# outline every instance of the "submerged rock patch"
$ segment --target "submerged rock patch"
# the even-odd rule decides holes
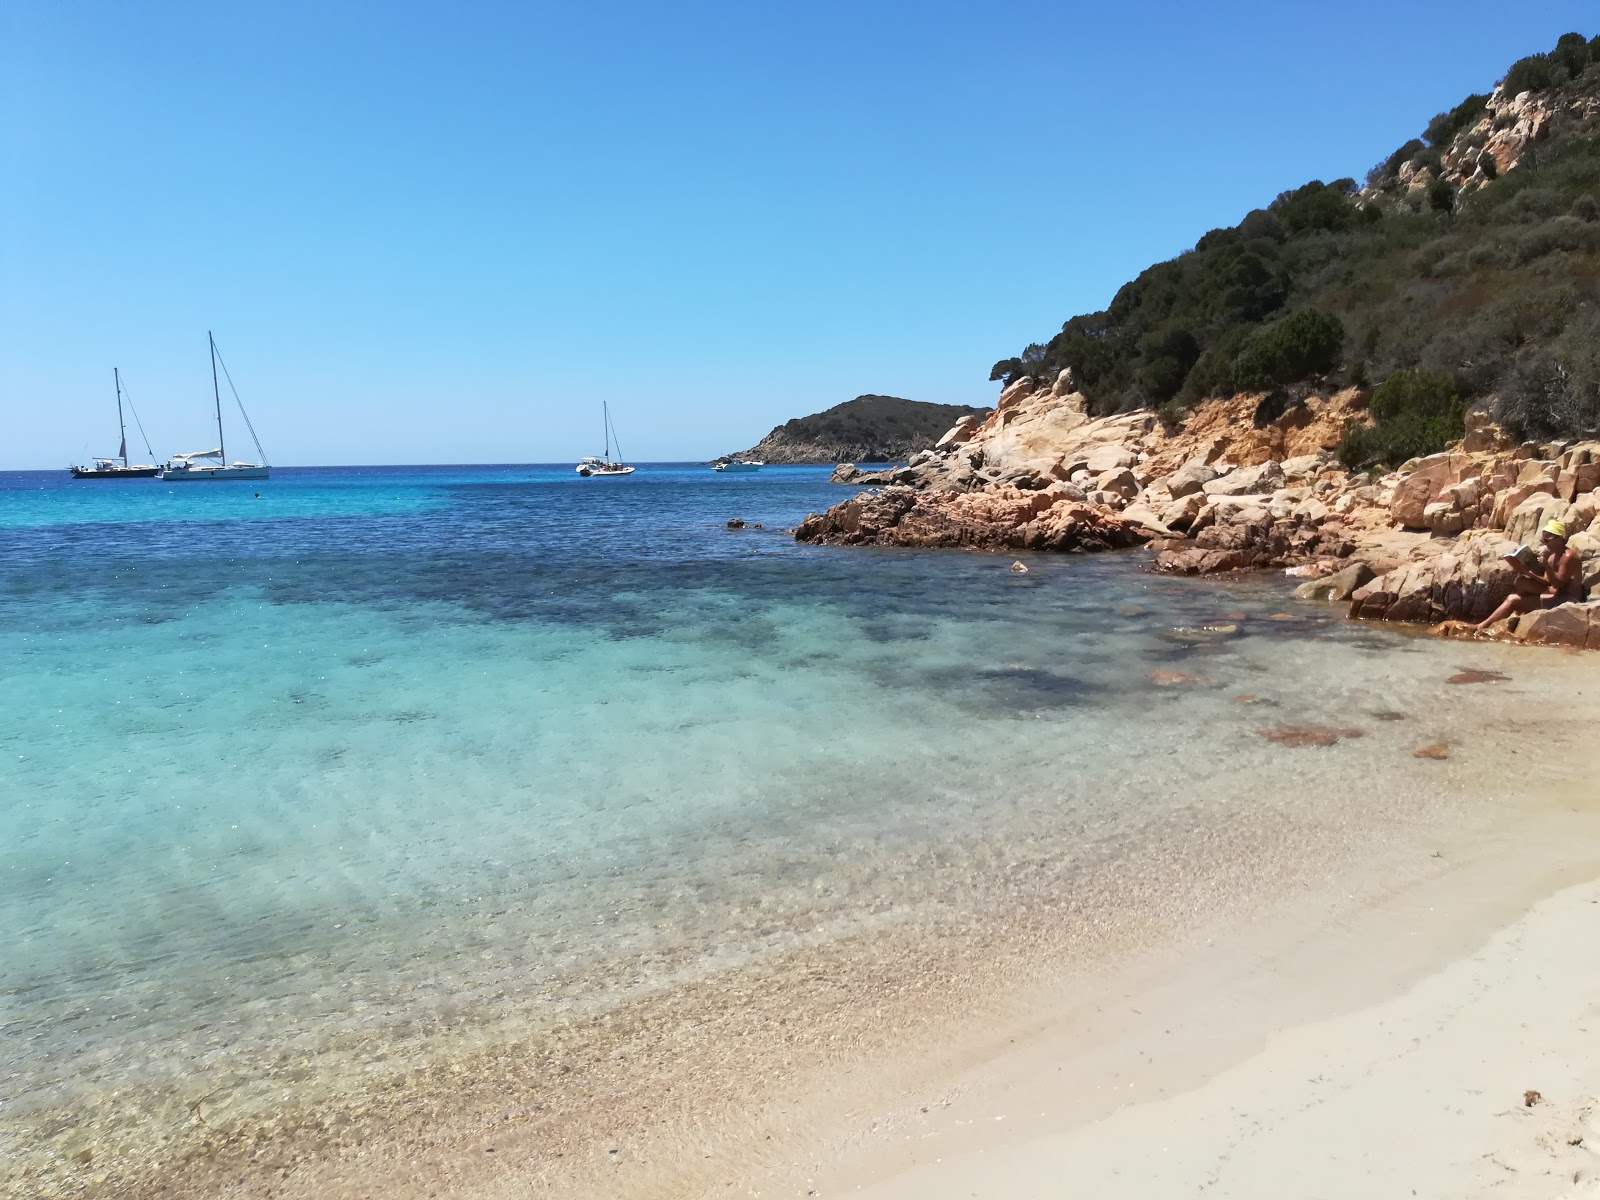
[[[1343,739],[1364,737],[1364,731],[1352,728],[1340,727],[1286,725],[1261,731],[1261,736],[1280,745],[1291,747],[1324,747],[1333,745]]]

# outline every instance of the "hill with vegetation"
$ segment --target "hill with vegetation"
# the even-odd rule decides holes
[[[758,445],[735,456],[773,463],[899,462],[931,446],[963,416],[987,414],[988,408],[927,403],[897,397],[866,394],[810,416],[795,418],[772,430]]]
[[[1187,253],[1150,267],[1119,290],[1106,310],[1071,317],[1054,336],[994,365],[989,378],[1009,383],[1025,375],[1049,383],[1068,367],[1096,416],[1150,405],[1174,421],[1202,398],[1261,392],[1256,420],[1273,420],[1310,392],[1353,385],[1373,388],[1371,424],[1351,422],[1340,451],[1348,464],[1394,463],[1459,438],[1468,407],[1485,408],[1516,436],[1541,440],[1595,433],[1600,421],[1600,37],[1564,35],[1551,52],[1519,60],[1490,94],[1469,96],[1377,164],[1364,180],[1312,181],[1245,215],[1237,226],[1209,231]]]

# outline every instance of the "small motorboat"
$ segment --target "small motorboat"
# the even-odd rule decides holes
[[[715,461],[712,465],[714,470],[721,472],[753,472],[762,468],[766,464],[756,460],[743,460],[731,457],[726,457]]]

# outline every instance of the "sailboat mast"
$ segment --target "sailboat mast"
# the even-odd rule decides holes
[[[608,408],[608,403],[603,400],[603,419],[605,427],[605,444],[604,459],[609,462],[610,458],[610,426]]]
[[[119,369],[114,366],[114,379],[116,387],[118,411],[119,412],[120,450],[124,468],[128,467],[125,420],[123,414]]]
[[[223,439],[223,429],[220,412],[220,393],[218,384],[214,338],[208,330],[208,341],[210,345],[211,363],[212,367],[217,420],[219,433],[219,451],[222,465],[227,466],[227,457],[225,453],[225,443]]]

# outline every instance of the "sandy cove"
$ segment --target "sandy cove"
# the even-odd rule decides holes
[[[881,485],[807,518],[794,532],[801,541],[835,544],[1077,552],[1149,546],[1159,572],[1205,575],[1277,568],[1306,578],[1302,598],[1348,604],[1351,617],[1438,625],[1483,620],[1512,590],[1515,577],[1501,557],[1554,518],[1563,519],[1583,560],[1586,587],[1600,586],[1600,538],[1590,527],[1600,506],[1600,442],[1517,444],[1482,414],[1469,415],[1467,437],[1443,453],[1409,461],[1391,473],[1347,472],[1333,455],[1348,421],[1364,421],[1370,394],[1360,389],[1306,396],[1268,420],[1260,394],[1205,401],[1170,429],[1148,410],[1092,419],[1067,370],[1048,388],[1024,377],[1007,387],[986,419],[966,418],[904,467],[866,474],[847,464],[834,473],[837,482]],[[1507,619],[1491,632],[1501,638],[1600,649],[1600,600]]]
[[[1168,1086],[1183,1068],[1155,1066],[1153,1058],[1183,1040],[1186,1013],[1181,997],[1140,1010],[1142,1055],[1114,1078],[1130,1098],[1124,1106],[1090,1123],[1049,1131],[1049,1107],[1059,1110],[1062,1062],[1011,1056],[968,1078],[941,1106],[941,1119],[863,1140],[837,1168],[820,1170],[813,1193],[883,1200],[1111,1196],[1140,1200],[1202,1195],[1234,1198],[1416,1196],[1567,1200],[1600,1195],[1600,1057],[1593,1052],[1600,1027],[1600,972],[1585,952],[1600,931],[1600,881],[1589,881],[1548,898],[1467,954],[1389,999],[1341,1016],[1274,1032],[1260,1050],[1189,1091]],[[1436,910],[1421,911],[1414,899],[1410,909],[1387,912],[1417,939],[1440,936]],[[1384,945],[1376,910],[1358,927]]]

